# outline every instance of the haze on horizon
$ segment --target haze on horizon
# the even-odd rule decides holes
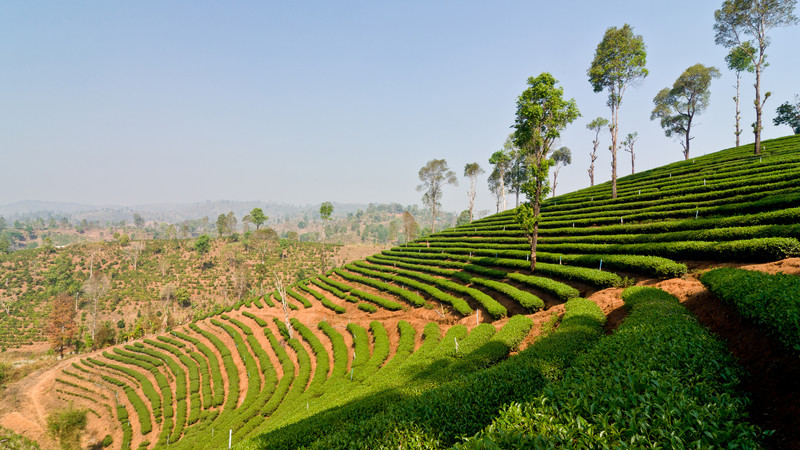
[[[587,170],[593,135],[584,125],[597,116],[609,117],[605,93],[593,93],[585,73],[606,28],[630,23],[647,44],[649,77],[626,93],[622,104],[621,135],[637,130],[637,172],[682,159],[680,144],[665,137],[657,121],[649,121],[653,96],[695,62],[718,67],[723,77],[712,82],[711,106],[693,123],[692,157],[733,146],[734,74],[725,66],[726,49],[714,44],[713,13],[723,2],[692,2],[681,0],[655,11],[650,4],[631,1],[546,4],[517,1],[482,3],[412,1],[394,4],[363,2],[245,2],[227,3],[161,2],[109,3],[87,2],[6,2],[0,6],[0,100],[1,205],[26,200],[126,205],[214,200],[252,200],[303,205],[323,202],[421,204],[417,172],[429,159],[444,158],[459,176],[460,186],[445,188],[443,208],[452,211],[466,210],[468,181],[461,177],[465,163],[478,162],[487,172],[480,179],[476,210],[495,210],[486,186],[489,155],[501,147],[513,124],[516,98],[525,88],[527,78],[548,70],[559,80],[567,98],[574,97],[583,116],[567,129],[560,143],[572,149],[573,163],[560,171],[557,194],[588,186]],[[800,26],[773,30],[761,90],[773,92],[765,107],[763,140],[791,134],[789,127],[772,125],[777,106],[799,94],[797,48]],[[749,124],[754,121],[752,76],[745,73],[742,84],[742,143],[753,142]],[[607,132],[597,159],[596,180],[603,183],[611,177]],[[628,154],[620,151],[619,175],[629,174]]]

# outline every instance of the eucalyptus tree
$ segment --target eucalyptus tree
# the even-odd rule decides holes
[[[555,195],[557,184],[557,177],[559,172],[561,168],[567,165],[571,164],[572,160],[571,153],[570,149],[565,146],[558,149],[553,152],[550,159],[553,161],[553,177],[552,196],[555,197]]]
[[[535,270],[541,203],[549,191],[548,171],[554,160],[548,158],[554,142],[559,139],[561,131],[581,115],[574,99],[565,100],[563,96],[563,88],[557,86],[558,82],[551,74],[544,72],[538,76],[528,78],[528,88],[517,98],[517,106],[514,136],[516,144],[523,152],[528,163],[528,179],[521,187],[530,201],[518,209],[516,217],[526,234],[531,246],[531,271]]]
[[[751,56],[755,50],[749,42],[744,43],[731,49],[729,53],[725,58],[728,68],[736,73],[736,94],[733,99],[735,103],[735,127],[736,147],[740,146],[740,135],[742,131],[740,128],[740,84],[742,72],[746,72],[753,73],[755,69],[751,60]]]
[[[711,79],[721,77],[719,70],[714,67],[707,67],[700,64],[695,64],[687,69],[680,75],[671,88],[665,88],[658,92],[653,101],[655,106],[651,114],[650,120],[658,119],[667,137],[682,136],[684,141],[680,141],[685,159],[689,160],[692,122],[695,116],[701,113],[707,108],[710,98],[710,89]]]
[[[416,188],[418,192],[424,192],[422,202],[431,209],[431,232],[435,233],[435,224],[437,207],[442,205],[440,203],[443,193],[443,189],[445,185],[459,185],[455,173],[448,167],[447,162],[443,159],[433,159],[420,169],[418,175],[421,182]]]
[[[777,116],[773,119],[773,123],[776,125],[786,124],[792,128],[794,134],[800,134],[800,96],[795,95],[794,104],[790,104],[788,101],[780,105],[776,110]]]
[[[469,222],[472,222],[474,217],[473,213],[475,197],[476,197],[477,177],[485,172],[476,161],[473,163],[466,163],[464,170],[464,176],[470,179],[470,187],[468,192]]]
[[[496,203],[496,212],[499,213],[501,205],[503,205],[505,201],[505,189],[502,177],[500,176],[499,172],[496,167],[489,176],[487,181],[490,193],[494,196]]]
[[[510,135],[505,142],[502,150],[495,151],[489,159],[489,163],[494,166],[493,170],[489,177],[495,176],[494,181],[489,181],[491,193],[501,193],[503,211],[506,209],[506,177],[511,168],[512,162],[512,158],[510,152],[514,146],[513,139],[513,135]],[[491,186],[497,186],[494,190]],[[499,202],[498,204],[498,213],[499,211]]]
[[[796,24],[798,20],[794,13],[796,5],[796,0],[725,0],[720,8],[714,12],[715,43],[728,48],[744,45],[747,41],[756,50],[748,54],[754,69],[756,79],[755,84],[755,97],[754,104],[756,112],[754,152],[759,155],[761,148],[762,113],[764,104],[772,92],[766,92],[762,101],[761,94],[761,74],[765,66],[766,49],[770,42],[768,34],[772,29]]]
[[[626,138],[623,140],[622,145],[623,150],[631,154],[631,162],[632,174],[636,173],[635,172],[635,159],[634,146],[638,138],[638,132],[634,132],[626,135]]]
[[[617,159],[619,120],[619,113],[622,100],[626,90],[630,86],[642,80],[648,75],[648,71],[645,67],[646,63],[646,51],[642,36],[633,34],[633,28],[626,23],[622,28],[612,27],[607,29],[603,38],[596,50],[594,59],[587,73],[594,92],[608,91],[608,99],[607,104],[611,110],[611,124],[610,128],[612,141],[610,149],[612,157],[612,198],[617,198]]]
[[[590,179],[590,186],[594,186],[594,168],[597,157],[597,150],[600,142],[599,138],[600,132],[608,127],[609,123],[607,119],[601,117],[597,117],[586,125],[586,128],[596,133],[593,142],[593,149],[590,155],[591,160],[588,172]]]

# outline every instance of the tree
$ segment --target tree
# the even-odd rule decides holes
[[[770,92],[765,93],[763,100],[761,98],[761,74],[765,66],[766,49],[769,44],[768,34],[773,28],[789,26],[797,23],[799,19],[793,14],[796,4],[796,0],[725,0],[720,9],[715,11],[714,16],[715,44],[730,48],[743,45],[747,42],[758,51],[747,52],[755,72],[756,79],[754,104],[756,112],[754,153],[761,154],[762,109],[766,101],[770,96]]]
[[[329,202],[323,202],[320,207],[319,213],[320,213],[321,218],[325,221],[331,220],[331,216],[334,210],[334,209],[333,205]]]
[[[131,261],[134,270],[136,270],[142,254],[145,248],[144,242],[133,242],[128,246],[123,249],[125,253]]]
[[[725,58],[728,68],[736,73],[736,95],[733,99],[735,102],[735,127],[736,147],[740,146],[740,136],[741,132],[740,125],[740,88],[741,72],[748,72],[753,73],[755,69],[752,62],[751,57],[755,50],[750,43],[746,41],[741,45],[734,47]]]
[[[229,233],[235,233],[237,228],[237,220],[234,213],[231,211],[225,216],[226,222],[226,227]]]
[[[47,416],[47,428],[50,435],[58,441],[62,449],[73,449],[80,448],[80,438],[87,426],[87,410],[79,409],[67,408],[69,409],[56,411]]]
[[[503,210],[506,210],[506,195],[505,179],[511,167],[512,160],[509,152],[513,145],[513,137],[509,136],[504,144],[504,148],[493,153],[489,159],[489,163],[495,166],[489,178],[493,177],[494,181],[489,181],[490,189],[494,195],[499,194],[502,201]],[[493,191],[492,188],[493,185],[497,187]],[[498,202],[498,213],[500,203]]]
[[[83,285],[82,290],[91,302],[93,306],[93,319],[91,333],[92,340],[94,340],[97,326],[98,304],[99,299],[105,295],[110,290],[110,281],[108,277],[104,275],[99,276],[91,276]]]
[[[209,252],[210,248],[211,238],[207,235],[204,234],[200,236],[195,240],[194,247],[195,251],[202,256]]]
[[[503,181],[502,177],[496,167],[492,172],[488,178],[488,184],[490,192],[494,197],[496,201],[496,212],[499,213],[500,211],[501,204],[503,204],[505,200],[505,190]]]
[[[634,145],[638,138],[638,132],[628,133],[622,143],[622,147],[624,151],[631,153],[631,160],[632,174],[636,173],[635,172],[635,162]]]
[[[406,242],[411,242],[417,234],[419,230],[419,226],[414,217],[410,212],[406,211],[403,214],[403,221],[404,233],[406,238]]]
[[[431,209],[431,230],[435,233],[435,224],[437,207],[441,205],[440,202],[443,192],[443,187],[448,184],[453,185],[459,185],[455,173],[448,167],[447,162],[443,159],[433,159],[420,169],[418,175],[422,183],[415,188],[420,192],[424,191],[423,199],[423,203]]]
[[[595,132],[595,138],[593,141],[593,150],[590,154],[591,162],[588,171],[590,179],[590,186],[594,186],[594,165],[597,158],[597,150],[599,146],[599,133],[608,126],[609,122],[606,118],[598,117],[585,126],[588,129]]]
[[[228,233],[227,224],[227,219],[225,214],[220,214],[217,219],[216,225],[217,227],[218,237],[222,237],[224,235]]]
[[[261,224],[265,223],[269,218],[265,216],[261,208],[254,208],[250,213],[251,218],[252,222],[256,225],[256,229],[258,230]]]
[[[470,179],[470,188],[468,192],[469,222],[473,221],[474,216],[473,212],[474,208],[474,203],[476,195],[477,180],[478,176],[486,172],[480,166],[477,162],[466,164],[464,170],[464,176]]]
[[[557,184],[557,177],[559,172],[561,168],[567,165],[571,164],[571,150],[567,147],[561,147],[553,152],[551,156],[552,164],[554,168],[553,175],[552,197],[555,197],[555,195]]]
[[[519,198],[522,191],[523,184],[527,181],[529,173],[528,168],[528,162],[525,153],[514,144],[509,150],[509,155],[511,159],[511,165],[509,170],[506,175],[505,184],[509,189],[509,191],[515,193],[515,207],[519,207]]]
[[[252,216],[248,214],[242,218],[243,232],[246,233],[249,231],[249,226],[252,222]]]
[[[471,222],[470,217],[470,212],[469,210],[465,210],[461,212],[457,218],[456,222],[456,226],[459,226],[467,224]]]
[[[622,28],[610,27],[606,31],[603,39],[597,47],[594,59],[588,71],[589,80],[595,93],[608,90],[609,94],[607,104],[611,110],[611,132],[612,144],[610,148],[612,156],[612,198],[617,198],[617,177],[616,173],[620,106],[625,92],[628,87],[643,79],[648,75],[648,71],[645,67],[646,63],[646,51],[642,36],[633,34],[633,28],[626,23]]]
[[[776,111],[778,115],[773,119],[773,123],[777,126],[783,124],[790,126],[795,134],[800,134],[800,96],[795,95],[794,104],[790,104],[788,101],[779,106]]]
[[[75,316],[76,312],[73,306],[73,299],[65,293],[60,293],[53,298],[50,316],[46,326],[46,331],[51,348],[55,351],[63,358],[64,349],[73,344],[77,335],[77,326],[75,322]]]
[[[667,137],[677,136],[683,136],[682,146],[685,159],[689,160],[692,121],[695,115],[698,115],[707,108],[710,97],[710,83],[713,78],[718,78],[722,75],[716,67],[707,67],[700,64],[695,64],[687,69],[680,75],[671,88],[664,88],[654,97],[653,102],[655,106],[651,114],[650,120],[660,119],[660,123]]]
[[[143,218],[140,214],[136,213],[135,213],[133,217],[134,221],[134,224],[136,228],[143,228],[145,223],[144,219]]]
[[[563,88],[557,87],[558,81],[550,74],[545,72],[536,77],[529,77],[528,88],[517,98],[517,106],[514,135],[517,146],[524,151],[528,162],[529,172],[528,181],[524,183],[523,190],[530,201],[517,211],[517,220],[525,231],[531,246],[531,271],[535,270],[541,202],[549,191],[548,176],[549,167],[553,162],[548,156],[553,144],[560,136],[562,130],[580,116],[580,114],[574,99],[567,100],[563,99]]]

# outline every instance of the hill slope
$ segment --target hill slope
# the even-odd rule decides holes
[[[90,428],[95,436],[112,433],[115,447],[225,447],[230,439],[244,448],[448,446],[484,430],[465,445],[479,447],[485,442],[522,443],[534,438],[555,445],[608,430],[608,444],[662,442],[665,435],[703,447],[736,440],[752,446],[765,436],[747,421],[738,370],[726,349],[662,290],[628,289],[623,296],[631,311],[611,340],[601,332],[605,310],[586,298],[614,297],[623,317],[621,287],[684,276],[699,268],[736,263],[774,261],[800,253],[800,137],[790,137],[764,142],[763,156],[753,156],[751,146],[726,150],[619,179],[618,199],[611,199],[608,183],[547,200],[543,208],[537,272],[529,273],[529,244],[510,210],[400,246],[290,286],[286,310],[275,293],[228,307],[225,312],[199,321],[169,335],[161,335],[63,363],[40,390],[91,409]],[[548,408],[516,409],[515,402],[534,397],[568,408],[583,403],[580,375],[594,373],[618,373],[634,384],[605,385],[613,395],[609,414],[558,417],[559,430],[542,425],[557,413]],[[616,410],[646,412],[660,404],[672,407],[658,429],[644,432],[611,413]],[[703,414],[702,424],[671,430],[669,423],[689,423],[691,415]],[[693,379],[699,368],[712,364],[717,368]],[[656,322],[668,316],[670,327],[658,327]],[[684,330],[685,340],[675,339],[674,330]],[[676,364],[656,363],[660,354]],[[693,360],[698,353],[709,355],[710,360]],[[642,396],[632,399],[624,393],[634,390]],[[680,390],[696,381],[698,389]],[[675,396],[655,388],[663,384]]]

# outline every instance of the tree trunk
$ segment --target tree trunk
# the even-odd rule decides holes
[[[756,120],[756,124],[754,132],[755,137],[754,148],[754,154],[759,156],[761,149],[761,134],[762,106],[760,92],[760,83],[761,67],[757,65],[756,70],[755,97]]]
[[[736,147],[740,147],[740,133],[741,135],[740,124],[740,72],[737,72],[736,83],[736,96],[734,97],[735,105],[735,127]]]
[[[536,190],[534,202],[534,225],[532,237],[530,241],[531,247],[531,253],[530,262],[531,272],[535,272],[537,257],[536,250],[537,252],[538,239],[539,217],[541,205],[542,181],[538,180],[536,184]]]
[[[618,120],[619,101],[618,100],[612,104],[612,119],[613,123],[611,132],[612,138],[611,155],[612,153],[612,199],[617,199],[617,154]]]
[[[631,148],[631,158],[632,174],[635,174],[635,156],[633,150],[633,148]]]
[[[434,201],[432,203],[432,223],[431,230],[432,228],[431,234],[435,233],[435,229],[436,209],[436,201],[434,198]]]
[[[684,152],[685,160],[689,160],[690,148],[690,136],[691,122],[692,118],[690,115],[687,124],[685,139],[685,145]]]

